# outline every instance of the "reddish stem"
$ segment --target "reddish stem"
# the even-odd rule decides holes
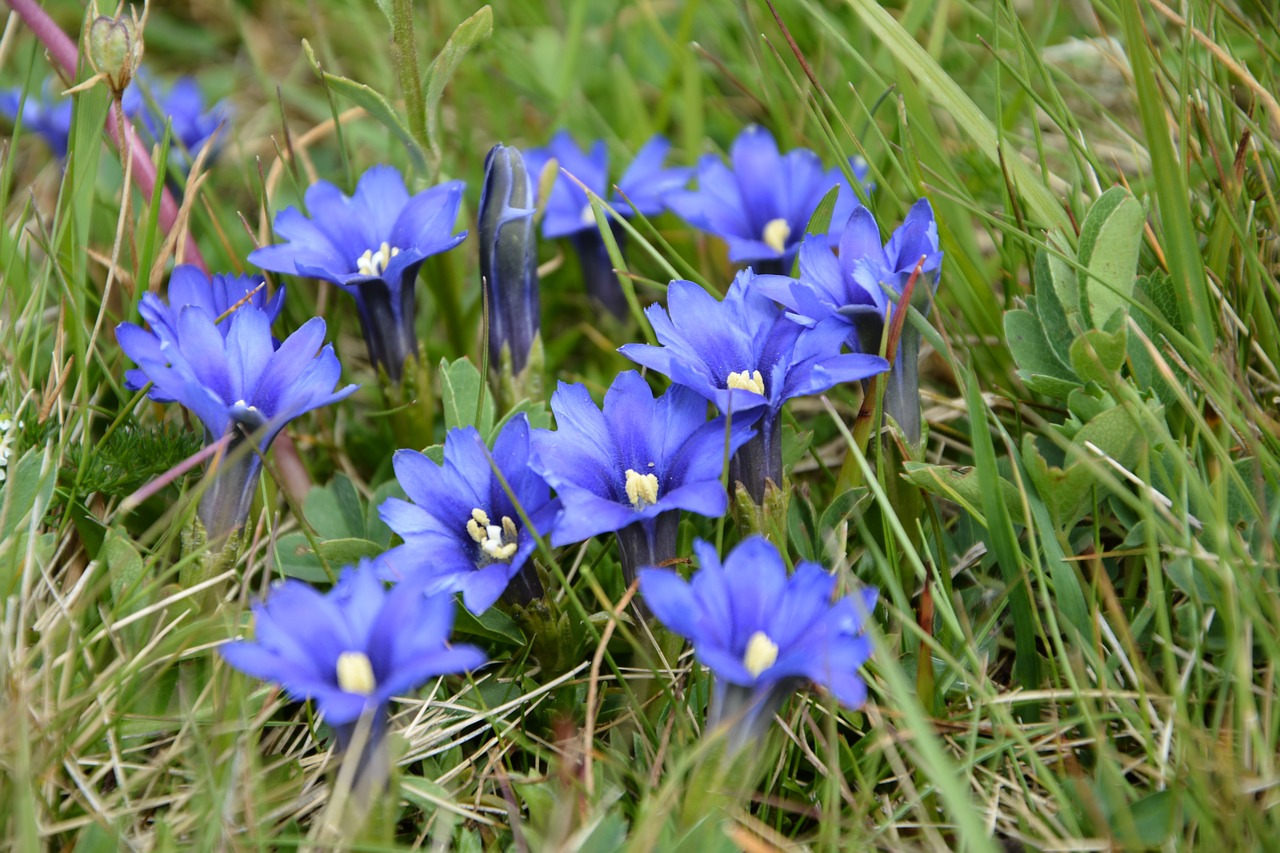
[[[39,39],[55,62],[61,67],[69,79],[74,80],[78,63],[78,52],[75,44],[44,11],[35,0],[5,0],[8,4]],[[132,151],[134,180],[146,199],[152,198],[157,180],[157,174],[149,153],[137,134],[127,134],[129,138],[126,143]],[[166,233],[175,227],[179,213],[179,207],[168,189],[161,186],[159,224]],[[196,266],[203,272],[208,273],[207,267],[192,236],[188,232],[185,245],[185,261]],[[117,104],[112,105],[105,129],[119,150],[121,143],[118,133]]]

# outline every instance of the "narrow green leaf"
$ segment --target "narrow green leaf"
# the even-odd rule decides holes
[[[375,542],[366,539],[355,537],[328,540],[321,543],[317,553],[337,571],[339,567],[354,565],[362,558],[373,558],[384,552],[384,547]]]
[[[1040,668],[1036,642],[1036,624],[1028,575],[1023,564],[1023,554],[1017,543],[1005,498],[1001,491],[994,446],[987,424],[987,409],[975,378],[964,370],[963,385],[972,431],[972,445],[982,500],[981,504],[987,521],[987,537],[989,549],[994,556],[1004,579],[1014,625],[1016,653],[1014,668],[1017,681],[1024,689],[1036,689],[1040,683]],[[1038,718],[1038,709],[1033,703],[1022,709],[1022,716],[1030,720]]]
[[[1162,242],[1173,280],[1182,283],[1184,288],[1179,304],[1183,325],[1191,339],[1203,347],[1211,347],[1216,337],[1214,319],[1218,312],[1212,308],[1199,241],[1191,218],[1190,199],[1181,160],[1174,148],[1167,123],[1165,98],[1157,81],[1141,18],[1141,6],[1137,0],[1122,0],[1118,4],[1136,95],[1147,147],[1152,163],[1152,175],[1163,238]]]
[[[428,173],[426,154],[406,124],[384,96],[368,86],[328,72],[323,72],[324,82],[334,90],[362,108],[391,131],[406,147],[415,168],[425,174]]]
[[[427,143],[430,149],[433,164],[437,170],[442,156],[439,135],[438,119],[439,105],[446,85],[466,54],[479,43],[491,35],[493,28],[493,17],[491,7],[486,4],[457,27],[433,62],[427,72],[425,90],[425,123]]]

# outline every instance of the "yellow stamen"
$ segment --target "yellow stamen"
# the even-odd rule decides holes
[[[746,370],[739,372],[731,372],[728,376],[726,382],[726,388],[749,391],[764,396],[765,390],[763,377],[760,371],[756,370],[749,374]]]
[[[746,669],[753,677],[757,677],[764,671],[774,665],[778,656],[778,646],[762,631],[757,631],[749,639],[744,655],[743,662]]]
[[[471,538],[480,545],[482,551],[493,560],[501,562],[509,561],[518,549],[518,531],[514,522],[509,516],[503,516],[500,525],[490,523],[490,518],[484,510],[474,507],[471,518],[467,521],[466,528]]]
[[[626,469],[625,474],[626,479],[625,486],[626,494],[632,506],[637,509],[642,509],[657,502],[658,496],[658,478],[652,473],[641,474],[632,469]]]
[[[345,651],[339,655],[336,665],[338,684],[343,691],[354,694],[371,695],[377,686],[370,661],[366,654],[359,651]]]
[[[776,218],[766,223],[762,235],[762,241],[779,253],[784,253],[786,242],[791,234],[791,228],[786,220],[782,218]]]
[[[358,272],[363,275],[378,276],[382,274],[391,258],[399,254],[400,249],[390,247],[388,243],[384,241],[378,250],[366,250],[357,260]]]

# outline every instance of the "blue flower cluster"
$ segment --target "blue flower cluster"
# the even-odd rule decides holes
[[[256,639],[227,643],[221,653],[237,669],[281,684],[292,698],[315,700],[345,746],[366,714],[377,745],[391,698],[436,676],[473,669],[486,660],[477,648],[449,644],[454,593],[477,616],[501,601],[523,609],[545,594],[534,553],[614,533],[624,582],[639,585],[643,609],[693,644],[696,657],[716,674],[710,721],[731,723],[735,749],[760,732],[788,694],[806,682],[824,686],[839,702],[856,707],[867,693],[857,672],[872,650],[863,628],[876,603],[875,589],[834,600],[837,578],[814,563],[800,563],[790,575],[774,544],[748,536],[722,560],[710,543],[693,544],[700,570],[688,581],[667,566],[679,558],[677,533],[683,513],[718,519],[728,510],[725,474],[758,504],[783,483],[781,423],[787,401],[883,374],[891,363],[881,355],[885,324],[912,274],[935,288],[942,255],[930,203],[920,200],[885,246],[873,215],[854,199],[839,170],[826,170],[811,151],[780,153],[770,133],[753,125],[737,137],[728,164],[709,154],[693,169],[662,166],[671,145],[659,136],[645,144],[608,198],[616,217],[653,216],[670,209],[728,241],[730,259],[747,264],[721,297],[690,281],[671,281],[665,304],[646,308],[658,345],[627,343],[621,353],[672,382],[660,395],[638,371],[620,372],[598,405],[585,385],[561,382],[549,400],[555,429],[534,428],[523,411],[510,415],[492,437],[470,426],[449,430],[438,457],[405,448],[394,453],[393,470],[408,499],[388,498],[378,511],[403,543],[345,573],[328,593],[288,580],[256,607]],[[290,419],[353,394],[356,386],[337,387],[341,368],[317,316],[280,341],[270,332],[283,307],[283,287],[269,295],[261,276],[207,275],[179,266],[170,278],[167,301],[147,293],[138,309],[148,328],[123,322],[117,340],[135,364],[125,384],[159,402],[179,402],[198,418],[215,453],[198,514],[212,540],[233,539],[246,522],[265,452]],[[273,222],[281,242],[254,250],[248,260],[267,270],[330,281],[352,296],[372,363],[396,381],[417,353],[415,282],[427,257],[459,246],[468,232],[454,232],[464,186],[456,180],[412,194],[395,168],[376,165],[364,173],[351,196],[322,180],[304,192],[305,213],[289,206]],[[478,215],[480,266],[488,298],[491,358],[523,372],[541,333],[535,225],[539,177],[548,186],[542,235],[574,240],[591,293],[616,312],[619,296],[590,199],[606,197],[608,162],[603,142],[585,153],[563,132],[547,147],[522,154],[499,144],[489,153]],[[805,234],[818,203],[835,190],[830,230],[839,234],[837,257],[826,234]],[[192,114],[188,123],[209,137],[210,125]],[[183,108],[166,101],[175,130]],[[799,254],[799,278],[782,276]]]

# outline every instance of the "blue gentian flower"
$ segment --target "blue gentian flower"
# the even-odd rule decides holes
[[[913,291],[913,305],[926,313],[937,285],[943,256],[931,204],[923,197],[913,205],[902,225],[896,229],[886,245],[881,245],[879,226],[870,211],[858,204],[840,238],[838,258],[833,254],[826,236],[809,235],[800,251],[800,280],[777,276],[761,276],[758,288],[787,307],[795,320],[811,326],[832,320],[845,324],[849,345],[865,353],[879,352],[891,301],[900,295],[917,264],[924,258],[921,275]],[[920,335],[908,321],[903,328],[885,399],[885,410],[897,421],[913,444],[920,442],[920,424],[917,365]]]
[[[131,323],[120,323],[116,331],[121,348],[139,367],[126,375],[126,387],[136,391],[151,381],[150,398],[160,402],[179,402],[203,421],[207,444],[233,433],[226,460],[218,464],[213,484],[203,493],[199,513],[210,539],[220,539],[244,526],[261,466],[258,454],[242,444],[250,437],[264,454],[279,431],[294,417],[349,396],[358,386],[353,385],[334,391],[341,369],[330,345],[322,346],[325,330],[324,320],[314,317],[279,344],[271,337],[269,311],[250,302],[235,310],[220,326],[202,304],[187,304],[177,309],[149,302],[146,312],[159,319],[149,332]]]
[[[536,182],[546,164],[554,157],[560,169],[573,179],[557,174],[546,203],[542,234],[548,239],[569,238],[579,258],[589,294],[620,318],[627,313],[627,305],[596,222],[586,190],[606,199],[621,216],[630,216],[637,212],[646,217],[656,216],[665,209],[664,196],[686,185],[693,170],[685,167],[664,167],[663,162],[671,146],[669,141],[657,134],[647,141],[618,181],[618,192],[609,194],[607,149],[603,141],[594,142],[589,153],[584,153],[567,131],[560,130],[545,148],[530,149],[525,156],[527,168]],[[620,251],[624,250],[626,232],[614,225],[612,233]]]
[[[597,407],[584,385],[561,383],[551,399],[557,430],[533,430],[531,466],[556,490],[565,511],[551,538],[551,545],[566,545],[608,532],[617,532],[625,580],[630,583],[640,565],[660,563],[675,557],[679,509],[717,518],[727,510],[727,497],[720,480],[726,459],[752,436],[752,417],[735,418],[726,437],[725,418],[707,419],[705,399],[690,389],[675,385],[656,400],[646,381],[633,370],[618,375],[604,397],[603,409]]]
[[[490,364],[499,375],[506,366],[515,378],[522,373],[539,338],[540,320],[540,297],[537,267],[537,243],[533,222],[535,188],[519,149],[498,144],[487,155],[479,211],[480,273],[487,290],[489,307],[488,340]]]
[[[0,92],[0,114],[16,124],[20,121],[23,131],[38,134],[58,158],[66,158],[73,111],[73,101],[69,98],[57,97],[46,82],[40,97],[33,92],[28,92],[24,101],[22,88],[18,88]]]
[[[310,219],[291,206],[275,216],[275,232],[289,242],[260,248],[249,254],[249,260],[266,270],[324,279],[340,286],[354,297],[371,361],[398,382],[406,359],[417,355],[417,341],[414,326],[415,280],[426,257],[453,248],[466,237],[466,231],[453,235],[464,184],[457,180],[433,187],[410,197],[398,170],[380,164],[365,171],[351,198],[326,181],[317,181],[304,194]]]
[[[374,564],[364,560],[358,569],[346,569],[333,589],[327,595],[300,581],[289,579],[273,589],[265,601],[254,605],[256,639],[231,641],[219,647],[220,654],[231,666],[251,676],[280,684],[294,701],[313,700],[345,750],[349,746],[361,715],[369,714],[370,733],[360,759],[360,776],[378,763],[391,698],[415,690],[431,678],[473,670],[487,662],[484,653],[471,645],[451,644],[449,639],[454,617],[453,601],[449,595],[425,596],[420,589],[402,585],[385,589]],[[385,781],[385,765],[374,773],[382,778],[365,781],[365,787]]]
[[[841,231],[857,199],[837,167],[826,171],[816,153],[800,148],[781,156],[771,132],[760,126],[751,124],[738,135],[730,151],[731,168],[715,155],[703,155],[697,168],[698,184],[697,190],[672,192],[665,197],[668,206],[695,227],[721,237],[728,243],[730,261],[752,265],[758,273],[788,273],[811,218],[823,197],[834,187],[840,187],[828,230]],[[863,182],[868,167],[860,160],[849,161],[858,180]]]
[[[397,450],[392,460],[397,478],[412,502],[390,498],[378,508],[383,521],[406,541],[382,556],[388,578],[418,585],[428,592],[461,591],[466,607],[477,615],[489,608],[511,585],[510,596],[522,605],[543,594],[529,559],[537,544],[535,536],[553,532],[560,510],[560,500],[552,499],[546,481],[529,467],[529,422],[522,412],[504,425],[490,454],[475,427],[455,428],[446,436],[442,466],[413,450]],[[535,530],[528,529],[493,468],[497,468]]]
[[[856,670],[871,657],[872,647],[862,628],[876,605],[877,590],[865,587],[860,593],[832,602],[837,579],[814,562],[800,562],[790,578],[778,549],[764,538],[755,535],[744,540],[721,562],[712,544],[698,540],[693,545],[700,569],[688,583],[670,569],[646,568],[640,572],[640,591],[653,614],[669,629],[691,641],[697,659],[715,674],[709,729],[723,722],[735,726],[729,738],[732,752],[762,735],[785,698],[806,682],[823,686],[844,706],[855,709],[864,703],[868,690]]]
[[[888,369],[888,362],[877,356],[840,352],[848,328],[830,321],[808,329],[789,319],[773,300],[755,288],[756,275],[749,269],[739,273],[722,302],[691,281],[672,281],[668,290],[668,308],[653,304],[645,311],[662,346],[627,344],[619,351],[640,364],[668,376],[673,382],[690,388],[714,404],[727,416],[761,410],[758,436],[738,451],[731,474],[742,482],[758,504],[763,498],[766,480],[782,485],[781,411],[784,403],[791,398],[824,392],[839,383],[857,381]]]
[[[123,98],[126,114],[139,113],[145,130],[152,142],[159,143],[164,137],[166,124],[171,124],[173,143],[168,155],[169,160],[184,176],[190,169],[191,164],[205,146],[211,146],[205,162],[210,163],[215,159],[225,141],[232,110],[225,102],[219,102],[206,110],[203,95],[195,79],[188,76],[179,77],[170,87],[156,82],[143,70],[139,76],[148,87],[153,100],[149,102],[135,84],[126,91]]]

